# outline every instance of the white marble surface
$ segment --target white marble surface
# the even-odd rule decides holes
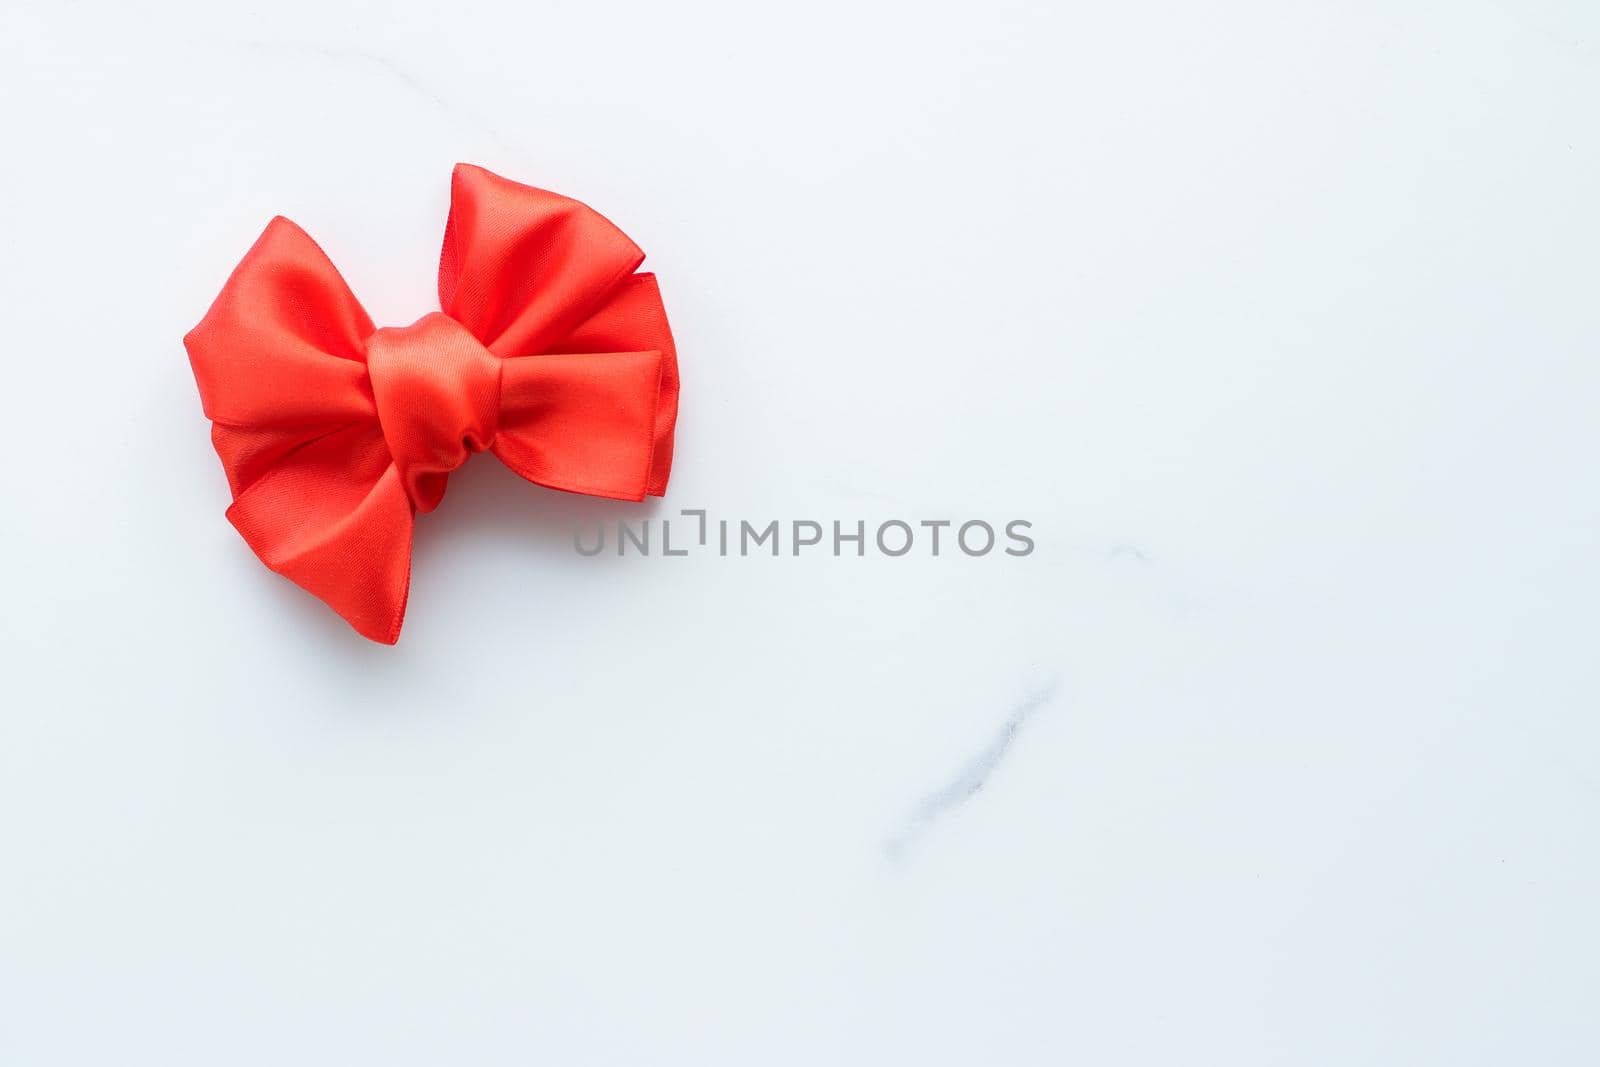
[[[1207,4],[561,3],[146,5],[8,0],[0,9],[5,407],[0,805],[0,1061],[9,1064],[1593,1064],[1600,1056],[1597,812],[1600,380],[1600,12],[1584,0]],[[671,494],[653,509],[576,500],[529,487],[480,456],[420,526],[410,616],[398,648],[372,646],[256,561],[221,516],[227,497],[180,341],[270,215],[290,215],[320,239],[379,323],[405,324],[433,306],[433,270],[456,159],[584,198],[613,217],[651,254],[680,340],[685,392]],[[731,519],[1031,519],[1038,550],[1027,558],[578,558],[571,524],[697,508]]]

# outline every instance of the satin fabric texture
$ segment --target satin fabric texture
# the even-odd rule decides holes
[[[507,180],[477,166],[456,166],[438,278],[439,308],[408,326],[376,328],[322,249],[294,222],[275,217],[235,269],[204,318],[184,339],[215,446],[233,494],[227,517],[265,565],[324,601],[362,635],[382,643],[397,642],[407,605],[414,515],[439,506],[450,473],[475,452],[490,451],[519,476],[546,487],[633,502],[666,491],[678,403],[678,372],[674,344],[654,274],[636,272],[645,256],[614,224],[576,200]]]

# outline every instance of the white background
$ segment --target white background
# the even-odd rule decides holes
[[[1311,3],[553,3],[148,5],[4,0],[0,36],[4,442],[0,750],[0,1063],[11,1064],[1593,1064],[1600,1056],[1597,818],[1600,372],[1600,10],[1585,0]],[[614,219],[650,253],[679,339],[685,391],[670,495],[650,506],[592,502],[531,487],[479,456],[419,526],[409,618],[398,648],[375,646],[258,562],[222,517],[228,495],[180,342],[271,214],[290,215],[322,243],[379,324],[402,325],[431,309],[451,165],[459,159],[584,199]],[[1031,519],[1039,548],[1030,558],[578,558],[572,523],[670,515],[687,506],[736,519]]]

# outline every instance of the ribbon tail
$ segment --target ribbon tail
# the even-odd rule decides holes
[[[390,645],[398,640],[409,589],[413,511],[399,474],[380,435],[371,427],[357,426],[315,440],[289,454],[237,495],[226,515],[264,564],[325,602],[364,637]]]
[[[662,377],[666,359],[660,350],[633,352],[556,353],[507,359],[502,364],[500,429],[492,450],[512,471],[537,484],[574,493],[639,502],[648,494],[661,495],[652,484]]]

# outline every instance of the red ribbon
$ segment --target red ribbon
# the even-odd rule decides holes
[[[203,320],[184,339],[233,497],[227,517],[266,565],[320,598],[369,639],[396,642],[406,606],[414,515],[438,506],[449,474],[473,453],[487,450],[528,481],[571,492],[633,501],[664,493],[670,470],[678,393],[675,349],[655,278],[635,271],[644,255],[615,225],[581,203],[463,164],[456,166],[439,274],[440,309],[405,327],[376,329],[324,252],[294,222],[276,217],[238,265]]]

